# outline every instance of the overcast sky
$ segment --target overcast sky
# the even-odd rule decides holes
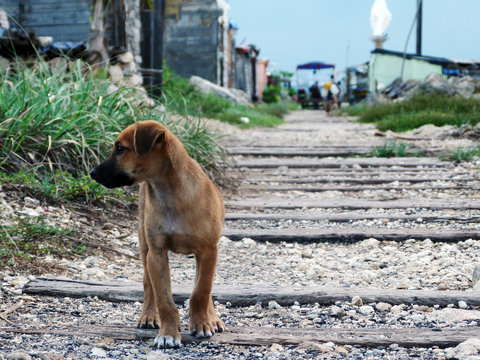
[[[344,70],[347,65],[355,65],[368,61],[373,44],[369,39],[372,33],[370,25],[370,10],[375,0],[228,0],[231,7],[230,19],[238,25],[237,44],[244,42],[257,45],[261,49],[260,57],[268,58],[272,64],[271,69],[294,71],[297,64],[316,60],[335,63],[338,70]],[[467,59],[480,59],[480,0],[424,0],[423,11],[423,55]],[[417,0],[386,0],[392,15],[392,20],[387,31],[389,38],[384,45],[384,49],[402,51],[416,11]],[[409,42],[408,52],[415,52],[416,42],[415,27]]]

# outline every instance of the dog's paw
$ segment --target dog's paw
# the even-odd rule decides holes
[[[182,347],[181,338],[179,337],[173,337],[168,335],[166,336],[160,336],[156,337],[154,341],[153,346],[159,349],[178,348]]]
[[[152,329],[159,328],[160,322],[158,318],[158,316],[147,313],[142,313],[137,323],[137,327],[140,328]]]
[[[196,337],[200,339],[212,337],[216,332],[222,332],[225,330],[225,326],[223,322],[217,316],[216,318],[204,321],[191,321],[189,326],[191,335]]]

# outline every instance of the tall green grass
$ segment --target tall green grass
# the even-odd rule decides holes
[[[234,105],[224,98],[215,96],[211,94],[205,94],[197,90],[186,79],[178,76],[164,64],[164,82],[163,87],[164,101],[169,110],[185,115],[197,116],[219,120],[245,128],[256,126],[274,126],[284,122],[282,117],[290,111],[294,110],[299,106],[292,102],[283,102],[267,104],[259,104],[251,106],[238,105]],[[250,121],[246,123],[239,119],[247,117]]]
[[[377,128],[382,131],[390,130],[400,132],[414,129],[427,124],[432,124],[438,126],[450,125],[459,126],[466,124],[474,125],[480,121],[480,100],[471,98],[467,99],[457,96],[453,97],[446,94],[439,93],[429,94],[418,94],[409,99],[397,103],[379,104],[369,106],[346,108],[345,112],[360,116],[359,121],[366,123],[375,123]]]
[[[217,142],[218,136],[209,131],[198,118],[171,120],[167,118],[164,108],[147,106],[142,100],[145,96],[140,90],[112,88],[103,71],[85,73],[84,65],[79,62],[70,67],[70,72],[52,70],[41,60],[33,66],[27,66],[19,62],[6,71],[0,74],[0,170],[7,174],[23,170],[38,174],[39,179],[43,179],[47,173],[54,174],[58,171],[65,171],[77,177],[81,177],[87,173],[110,153],[115,139],[123,128],[137,121],[152,119],[163,123],[179,137],[191,155],[213,176],[219,176],[222,164],[226,159],[226,152]]]

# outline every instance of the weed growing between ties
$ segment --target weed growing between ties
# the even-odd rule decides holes
[[[466,124],[474,126],[480,121],[480,100],[471,98],[467,99],[457,96],[453,97],[446,94],[438,93],[433,94],[418,94],[409,99],[396,103],[378,104],[370,106],[363,104],[345,108],[341,110],[347,114],[359,116],[359,121],[366,123],[374,123],[379,131],[391,130],[397,132],[401,132],[411,130],[427,124],[432,124],[438,126],[450,125],[459,126]]]
[[[476,158],[480,157],[480,146],[478,146],[474,148],[465,149],[461,147],[459,147],[455,150],[451,152],[450,157],[452,159],[457,162],[470,161],[475,158]]]
[[[398,143],[394,141],[386,141],[382,146],[378,147],[373,147],[370,151],[369,155],[375,157],[389,158],[394,157],[402,157],[406,156],[407,144],[403,142]]]

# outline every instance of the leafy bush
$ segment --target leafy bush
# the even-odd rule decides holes
[[[279,84],[278,86],[272,85],[268,85],[266,89],[264,90],[263,95],[263,101],[267,103],[274,103],[279,102],[282,89],[282,88]]]

